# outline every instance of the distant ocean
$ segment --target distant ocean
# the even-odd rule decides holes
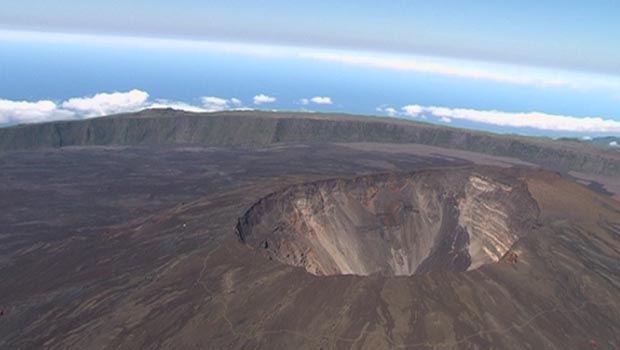
[[[238,98],[248,107],[252,107],[252,96],[264,94],[277,98],[275,104],[260,106],[265,109],[290,110],[307,109],[324,112],[344,112],[360,114],[385,115],[378,107],[399,109],[408,104],[516,112],[542,111],[546,113],[579,116],[599,116],[611,118],[620,116],[620,97],[595,91],[501,83],[492,81],[453,77],[429,73],[409,72],[314,60],[298,57],[264,57],[233,52],[214,52],[205,50],[177,49],[150,47],[116,47],[112,45],[76,43],[25,43],[0,41],[0,99],[36,101],[42,99],[60,101],[73,97],[89,96],[102,92],[126,91],[138,89],[148,92],[152,99],[174,100],[200,105],[200,96],[214,96],[224,98]],[[518,130],[454,120],[451,125],[495,131],[554,136],[552,132],[522,129]],[[302,105],[301,99],[314,96],[330,96],[333,105]],[[442,124],[440,120],[433,117],[425,121]]]

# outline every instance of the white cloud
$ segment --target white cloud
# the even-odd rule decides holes
[[[75,98],[70,99],[62,103],[63,109],[72,111],[86,118],[114,114],[137,111],[146,108],[149,94],[140,90],[135,89],[128,92],[100,93],[91,97]]]
[[[387,115],[391,117],[394,117],[398,115],[398,111],[394,108],[384,105],[379,107],[378,108],[377,106],[376,111]]]
[[[440,120],[445,123],[451,123],[452,121],[453,120],[447,117],[441,117]]]
[[[242,106],[242,101],[236,98],[227,99],[218,97],[210,96],[206,96],[201,98],[202,105],[206,110],[211,112],[216,111],[228,110],[233,109],[240,109]]]
[[[209,111],[222,111],[230,108],[232,101],[227,99],[213,96],[205,96],[200,98],[203,107]]]
[[[398,113],[396,109],[391,107],[387,107],[389,108],[385,108],[385,112],[390,116],[392,116],[392,117],[397,115],[397,113]]]
[[[229,101],[226,99],[210,96],[206,96],[201,98],[202,103],[205,108],[209,109],[218,110],[225,109],[228,107]]]
[[[583,135],[582,140],[587,141],[591,141],[593,138],[590,136],[584,136]]]
[[[333,103],[331,98],[329,97],[325,97],[318,96],[311,98],[310,101],[315,104],[322,105],[332,105]]]
[[[171,108],[177,110],[181,110],[189,112],[199,113],[204,112],[209,112],[206,109],[196,106],[188,104],[184,102],[175,101],[161,100],[157,100],[156,102],[148,104],[148,108],[156,109],[160,109]]]
[[[274,97],[268,96],[263,94],[259,94],[259,95],[254,96],[253,100],[254,104],[258,105],[272,103],[276,102],[276,98]]]
[[[499,82],[518,84],[528,84],[535,83],[534,79],[528,77],[523,75],[515,75],[472,67],[468,67],[462,64],[458,65],[454,65],[438,62],[439,60],[426,59],[414,57],[406,58],[387,57],[376,55],[354,55],[324,52],[311,52],[307,53],[302,53],[300,57],[324,61],[334,62],[376,68],[423,73],[428,73],[451,76],[463,78],[468,78],[486,80],[491,80]],[[555,79],[548,79],[541,82],[545,85],[563,85],[568,83]]]
[[[448,58],[413,55],[397,55],[372,52],[328,51],[323,50],[319,51],[303,51],[298,53],[298,57],[307,59],[365,67],[419,73],[432,74],[458,78],[492,81],[500,83],[576,89],[611,89],[617,92],[620,88],[620,79],[603,76],[599,75],[548,68],[531,67],[502,63],[493,63],[454,58]]]
[[[55,102],[47,100],[43,100],[34,102],[22,101],[16,101],[0,99],[0,125],[5,124],[11,124],[28,123],[48,121],[54,120],[71,119],[74,117],[74,112],[59,109]]]
[[[415,117],[423,115],[433,116],[443,121],[456,119],[499,126],[519,128],[531,128],[543,130],[574,132],[620,133],[620,121],[609,119],[603,119],[599,117],[579,117],[549,114],[538,112],[517,113],[492,110],[481,110],[439,107],[433,106],[408,105],[402,108],[404,114],[411,117]]]
[[[314,96],[316,97],[308,98],[303,98],[299,100],[299,104],[306,106],[311,104],[320,105],[332,105],[333,103],[331,97],[323,96]]]
[[[41,122],[58,120],[81,119],[120,113],[128,113],[150,108],[172,108],[192,112],[208,112],[205,108],[188,104],[184,102],[163,100],[149,101],[149,94],[139,90],[133,90],[126,92],[100,93],[93,96],[72,98],[60,103],[48,100],[35,101],[35,102],[0,99],[0,125]],[[240,101],[232,98],[229,102],[231,106],[241,106]]]
[[[402,110],[406,116],[413,117],[418,117],[424,110],[424,108],[418,105],[408,105],[403,107],[402,106]]]
[[[618,147],[619,145],[617,141],[613,141],[609,143],[609,146],[612,147]]]

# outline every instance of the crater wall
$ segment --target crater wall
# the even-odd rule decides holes
[[[346,179],[336,179],[299,185],[271,195],[259,201],[238,221],[237,232],[241,241],[257,250],[268,258],[290,265],[304,268],[313,275],[368,275],[377,273],[406,276],[434,271],[466,271],[500,260],[517,240],[530,232],[538,217],[538,207],[524,182],[498,169],[479,171],[473,168],[439,169],[413,173],[384,174]]]

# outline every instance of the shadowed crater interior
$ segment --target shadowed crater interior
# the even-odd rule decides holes
[[[494,168],[450,168],[407,173],[384,174],[345,179],[334,179],[294,186],[265,197],[251,207],[239,221],[237,230],[240,240],[269,258],[290,265],[304,268],[313,275],[368,275],[377,273],[406,276],[440,270],[457,272],[475,269],[485,264],[499,261],[516,241],[530,231],[538,218],[539,210],[525,183],[507,171]]]

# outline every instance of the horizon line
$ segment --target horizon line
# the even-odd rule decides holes
[[[359,48],[326,46],[302,44],[301,45],[256,41],[193,37],[183,37],[176,35],[151,35],[120,33],[58,31],[54,30],[5,28],[0,25],[0,41],[81,44],[129,45],[133,47],[154,48],[199,49],[263,57],[278,57],[287,56],[300,59],[310,59],[335,63],[371,66],[375,68],[382,68],[442,74],[442,68],[444,73],[452,73],[459,64],[470,67],[462,68],[474,73],[443,74],[453,76],[519,84],[557,85],[576,88],[579,84],[557,78],[523,79],[519,77],[511,78],[497,73],[503,68],[514,71],[524,68],[538,73],[551,72],[556,75],[566,73],[581,77],[589,77],[600,81],[591,85],[610,86],[620,90],[620,74],[546,65],[524,62],[518,63],[507,61],[444,55]],[[420,67],[411,66],[415,60],[428,60]],[[610,78],[618,82],[606,83],[601,78]],[[477,71],[477,67],[482,67],[483,74]],[[444,64],[450,67],[431,67]],[[491,70],[491,74],[484,71]]]

